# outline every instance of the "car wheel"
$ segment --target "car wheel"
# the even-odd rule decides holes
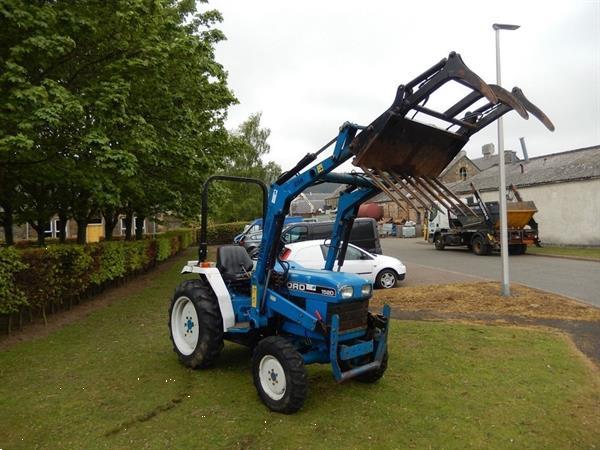
[[[376,287],[384,289],[389,289],[395,287],[397,283],[398,277],[397,273],[391,269],[384,269],[376,276]]]

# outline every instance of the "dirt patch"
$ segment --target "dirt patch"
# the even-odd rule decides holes
[[[590,321],[600,321],[600,309],[563,296],[516,284],[511,285],[511,297],[504,297],[500,295],[500,289],[497,282],[477,282],[471,283],[401,287],[396,289],[375,291],[372,302],[372,306],[382,306],[385,302],[403,311],[421,311],[425,310],[449,313],[463,313],[470,314],[477,313],[551,319]]]
[[[0,351],[7,349],[19,343],[34,340],[45,337],[57,330],[65,326],[78,321],[88,316],[95,311],[99,310],[114,302],[125,298],[148,286],[149,282],[158,275],[170,269],[176,264],[181,264],[181,257],[176,257],[157,266],[148,272],[133,279],[120,286],[109,289],[76,305],[71,309],[58,312],[47,317],[47,325],[39,318],[35,319],[33,323],[25,325],[22,331],[14,330],[12,336],[0,336]],[[188,249],[179,256],[193,256],[195,249]]]

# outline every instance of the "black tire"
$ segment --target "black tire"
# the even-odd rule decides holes
[[[252,365],[254,385],[263,403],[270,409],[276,412],[288,414],[296,412],[303,406],[308,390],[308,379],[303,358],[289,340],[278,336],[269,336],[260,341],[253,352]],[[285,385],[282,392],[275,392],[282,387],[277,385],[282,375],[278,370],[271,370],[270,378],[265,378],[265,371],[274,358],[283,371]],[[273,390],[270,390],[266,383],[273,383]],[[263,376],[261,382],[261,372]]]
[[[471,242],[472,248],[473,253],[479,256],[488,255],[491,253],[491,249],[489,245],[482,236],[478,235],[473,237]]]
[[[434,244],[436,249],[441,251],[445,249],[445,244],[443,238],[441,234],[436,234],[434,237]]]
[[[201,280],[188,280],[181,283],[176,289],[169,310],[169,331],[174,350],[183,364],[194,369],[200,369],[210,367],[217,358],[223,347],[223,321],[216,297],[210,286]],[[186,343],[181,340],[181,335],[177,338],[173,335],[179,333],[178,325],[175,321],[182,304],[189,305],[188,300],[192,304],[197,316],[197,344],[190,344],[188,348]],[[192,320],[191,329],[195,325]],[[192,348],[191,352],[185,351]]]
[[[526,254],[527,250],[527,244],[520,244],[520,250],[519,254],[521,255]]]
[[[383,377],[384,374],[387,369],[388,359],[388,353],[386,349],[381,365],[378,369],[363,373],[354,377],[355,380],[364,383],[372,383],[376,382]],[[343,371],[349,370],[354,366],[348,362],[339,363]],[[362,364],[370,362],[371,361],[361,361]]]
[[[379,272],[376,278],[375,283],[375,287],[382,289],[389,289],[393,288],[397,286],[398,278],[398,274],[392,269],[384,269]]]

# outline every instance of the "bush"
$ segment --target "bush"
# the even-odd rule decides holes
[[[15,282],[15,275],[27,267],[20,259],[19,253],[16,249],[10,248],[0,248],[0,314],[8,314],[18,312],[20,307],[28,304],[25,294],[19,288]]]
[[[166,260],[171,254],[171,242],[170,238],[166,237],[162,237],[157,239],[157,247],[156,260],[160,262]]]
[[[152,241],[146,240],[140,240],[142,241],[125,242],[123,243],[125,252],[126,270],[129,273],[136,273],[148,267],[149,259],[147,249]]]
[[[14,248],[0,248],[0,314],[11,314],[19,311],[21,307],[26,305],[44,311],[48,305],[57,305],[108,284],[151,267],[158,261],[163,261],[195,242],[193,230],[183,229],[162,234],[158,238],[127,242],[121,241],[106,241],[83,246],[75,244],[51,245],[46,248],[26,248],[21,250]]]
[[[15,275],[16,286],[24,292],[31,307],[42,309],[51,304],[58,302],[60,289],[59,287],[58,268],[57,259],[44,248],[26,249],[21,252],[21,260],[29,269],[21,271]]]
[[[243,231],[245,225],[247,225],[247,222],[234,222],[230,223],[209,225],[207,228],[207,243],[210,245],[231,244],[235,236]]]
[[[125,247],[123,242],[104,242],[90,245],[91,253],[94,260],[94,266],[95,270],[90,274],[90,283],[96,285],[101,285],[107,282],[123,277],[126,273]]]
[[[54,275],[56,278],[56,303],[62,303],[64,299],[76,297],[86,291],[90,282],[90,268],[92,267],[93,259],[84,246],[70,245],[57,245],[48,247],[48,256],[56,265],[56,270]]]

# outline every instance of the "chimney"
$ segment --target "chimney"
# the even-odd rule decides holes
[[[521,137],[519,138],[525,162],[527,162],[529,161],[528,154],[524,137]]]
[[[492,157],[491,156],[495,150],[494,144],[493,143],[489,143],[482,146],[482,153],[485,159]]]

